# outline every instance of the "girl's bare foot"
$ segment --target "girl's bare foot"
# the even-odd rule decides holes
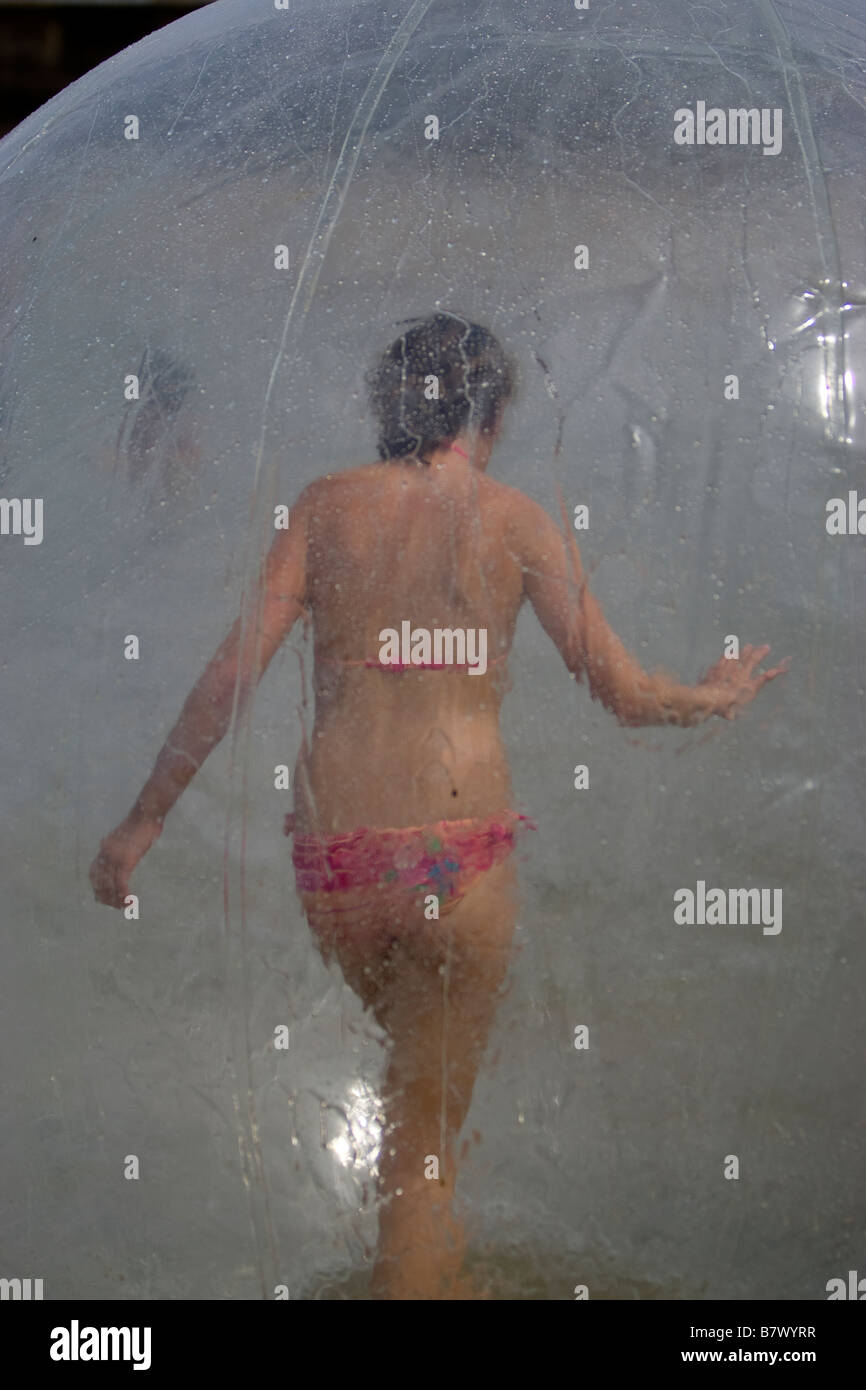
[[[452,1300],[473,1301],[492,1299],[493,1295],[491,1290],[487,1283],[476,1274],[463,1272],[452,1280],[447,1297]]]

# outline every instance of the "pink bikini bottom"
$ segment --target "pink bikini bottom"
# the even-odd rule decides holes
[[[372,906],[380,902],[438,896],[440,912],[457,904],[478,876],[509,856],[520,831],[537,828],[529,818],[510,810],[488,819],[447,820],[420,826],[391,828],[361,827],[323,841],[312,835],[296,836],[292,856],[299,894],[341,893],[363,891],[364,901]],[[294,833],[294,815],[286,816],[285,834]]]

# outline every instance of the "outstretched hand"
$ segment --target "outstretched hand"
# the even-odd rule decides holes
[[[757,668],[771,650],[768,644],[757,648],[747,644],[739,658],[722,656],[696,684],[700,686],[714,686],[718,692],[719,702],[715,712],[725,719],[734,719],[750,703],[765,684],[788,670],[787,659],[773,669],[758,673]]]
[[[90,868],[89,877],[97,901],[116,908],[123,908],[129,893],[129,882],[134,868],[163,830],[159,821],[130,816],[116,827],[100,844],[100,849]]]

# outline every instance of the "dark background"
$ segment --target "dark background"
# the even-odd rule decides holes
[[[127,3],[89,4],[69,0],[65,3],[27,3],[0,6],[0,138],[60,90],[119,51],[208,2],[151,3],[147,0],[131,0]]]

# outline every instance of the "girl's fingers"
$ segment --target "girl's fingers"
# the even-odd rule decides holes
[[[113,905],[118,908],[123,906],[128,890],[127,876],[119,866],[114,875],[113,884],[113,894],[114,900]]]
[[[91,866],[89,877],[96,900],[106,905],[117,908],[123,907],[129,892],[128,885],[129,875],[122,866],[112,862],[110,858],[101,853]]]
[[[788,663],[786,661],[766,672],[760,673],[760,677],[763,682],[773,679],[778,676],[787,673],[788,669]]]
[[[769,644],[758,648],[746,646],[743,658],[743,664],[750,675],[768,653],[770,649]]]

